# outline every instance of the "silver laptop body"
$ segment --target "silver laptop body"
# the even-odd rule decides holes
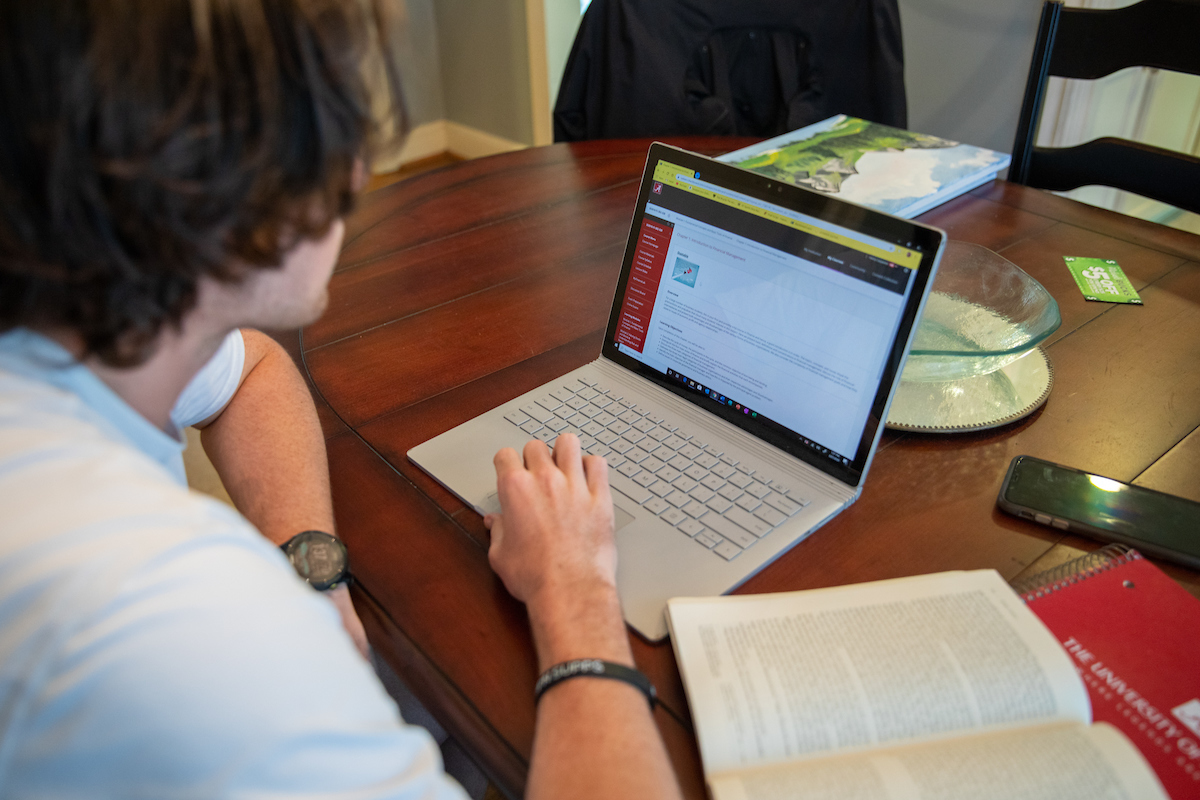
[[[609,459],[617,528],[618,586],[627,623],[650,641],[666,637],[665,606],[670,597],[716,595],[735,588],[858,498],[945,240],[941,232],[656,143],[650,150],[601,357],[410,450],[408,458],[480,513],[498,510],[492,455],[504,446],[519,449],[532,437],[551,443],[564,430],[579,434],[586,450]]]

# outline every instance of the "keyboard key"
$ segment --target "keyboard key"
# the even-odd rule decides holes
[[[726,513],[725,518],[748,530],[755,535],[760,537],[765,535],[770,532],[772,526],[748,513],[743,512],[737,508],[731,508]]]
[[[715,492],[725,485],[725,481],[720,477],[711,473],[700,482],[708,489]]]
[[[765,485],[756,481],[746,488],[746,491],[760,500],[771,493],[769,488]]]
[[[716,495],[705,503],[711,509],[719,514],[723,514],[732,506],[731,502],[720,496]]]
[[[703,448],[706,452],[716,458],[719,458],[724,452],[712,446],[704,445]]]
[[[678,470],[668,464],[656,472],[657,476],[662,480],[669,482],[676,480],[681,474]]]
[[[622,434],[622,438],[634,444],[637,444],[646,438],[644,434],[639,431],[631,429]]]
[[[736,467],[737,470],[742,473],[748,475],[754,475],[755,470],[744,463],[739,463]]]
[[[773,492],[763,499],[765,503],[786,515],[790,516],[800,511],[802,506],[789,498]]]
[[[799,493],[795,491],[788,491],[788,498],[792,500],[803,508],[810,504],[810,500]]]
[[[706,547],[711,549],[723,541],[720,537],[715,536],[706,529],[705,532],[698,534],[693,539]]]
[[[631,425],[641,419],[641,415],[631,408],[617,416],[619,419],[627,424]]]
[[[678,524],[677,528],[690,536],[694,537],[702,533],[706,532],[706,528],[694,519],[688,519]]]
[[[568,402],[575,394],[565,387],[562,387],[551,392],[552,396],[562,403]]]
[[[732,560],[741,554],[742,550],[729,542],[725,541],[714,547],[713,551],[727,560]]]
[[[743,491],[731,483],[729,483],[719,489],[718,494],[726,499],[730,501],[735,501],[743,495]]]
[[[626,458],[618,453],[613,452],[605,457],[611,471],[615,470],[627,463],[628,463]]]
[[[691,443],[702,450],[706,449],[709,446],[701,440],[689,437],[691,441]]]
[[[627,496],[635,502],[640,504],[651,498],[652,494],[648,490],[626,477],[619,472],[609,474],[610,485],[613,489]]]
[[[594,405],[589,403],[578,409],[578,412],[590,418],[597,416],[602,413],[602,410]]]
[[[647,419],[643,418],[633,423],[633,427],[643,433],[646,433],[656,427],[656,423],[651,422]]]
[[[711,512],[699,520],[711,530],[742,547],[749,547],[756,542],[757,538],[748,531],[731,521],[726,517]]]
[[[513,424],[519,426],[523,424],[529,420],[529,416],[520,411],[514,410],[504,415],[504,418]]]
[[[648,413],[647,418],[652,422],[656,424],[660,424],[664,422],[664,418],[655,413]]]
[[[646,488],[650,488],[650,485],[658,482],[657,478],[652,474],[643,469],[633,477],[634,482]],[[769,509],[773,511],[775,509]],[[778,514],[780,512],[774,512]]]
[[[701,485],[694,488],[688,494],[701,503],[707,503],[712,497],[716,496],[714,492],[707,488]]]
[[[607,459],[608,456],[612,455],[612,451],[607,447],[597,441],[592,447],[588,448],[587,452],[592,455],[598,456]]]
[[[646,408],[640,405],[638,405],[633,408],[633,411],[640,417],[642,417],[651,412]]]
[[[712,472],[724,478],[729,479],[736,475],[740,474],[735,467],[725,463],[720,463],[712,468]]]
[[[652,492],[660,497],[664,497],[676,490],[667,482],[660,479],[648,487]]]
[[[754,516],[762,520],[772,527],[777,526],[786,520],[787,516],[778,510],[768,505],[764,504],[753,512]]]
[[[629,478],[641,471],[641,468],[635,463],[631,461],[627,461],[627,463],[621,466],[618,470],[619,473]]]
[[[738,460],[733,458],[727,454],[725,454],[720,457],[721,461],[730,466],[736,467],[739,462]]]
[[[601,394],[600,396],[591,399],[591,404],[601,409],[607,409],[613,405],[613,400]]]
[[[626,440],[618,438],[617,440],[608,444],[608,446],[616,452],[624,454],[633,449],[634,449],[634,445]]]
[[[551,430],[557,433],[570,426],[567,421],[556,417],[547,423],[547,427]]]
[[[639,464],[647,459],[651,457],[649,453],[639,447],[636,447],[624,454],[629,459]]]
[[[688,493],[690,493],[697,483],[691,479],[685,476],[681,476],[674,481],[673,484],[678,490]]]
[[[542,407],[549,411],[553,411],[563,404],[552,396],[545,396],[536,400],[536,404]]]
[[[601,426],[607,427],[617,419],[611,413],[604,412],[594,418],[594,421]]]
[[[735,504],[748,512],[752,511],[761,505],[761,501],[749,494],[743,494],[735,500]]]
[[[677,435],[673,434],[666,439],[662,443],[673,450],[677,450],[686,444],[686,440],[682,439]]]
[[[662,442],[672,435],[670,431],[660,426],[648,431],[648,434],[651,438],[657,441]]]
[[[688,444],[679,450],[679,454],[690,461],[692,461],[704,451],[692,444]]]
[[[533,419],[544,424],[554,417],[553,413],[534,403],[529,403],[519,409]]]
[[[707,469],[711,469],[721,463],[719,459],[706,453],[695,459],[695,463]]]
[[[739,472],[727,478],[730,483],[742,489],[744,489],[754,482],[752,477]]]
[[[618,419],[617,421],[610,423],[606,426],[610,431],[617,435],[621,435],[630,430],[630,426]]]
[[[594,383],[591,388],[601,394],[609,394],[609,389],[599,383]]]
[[[640,464],[643,468],[643,469],[653,473],[657,473],[665,466],[666,466],[664,462],[652,455]]]
[[[685,514],[677,508],[669,508],[660,515],[660,519],[662,519],[673,525],[677,524],[688,519]]]
[[[692,501],[691,498],[683,492],[678,490],[673,490],[671,494],[667,495],[664,499],[675,507],[680,508]]]
[[[684,470],[684,474],[693,480],[697,481],[701,481],[709,475],[708,471],[702,467],[696,464],[693,464]]]
[[[590,436],[595,436],[605,430],[602,426],[593,421],[589,421],[581,427],[582,431]]]
[[[535,434],[539,430],[543,427],[538,421],[532,419],[519,426],[522,430],[531,435]]]
[[[534,437],[544,442],[548,443],[557,438],[558,433],[548,428],[543,428],[532,435],[535,436]]]
[[[618,439],[618,435],[609,430],[605,430],[595,436],[596,439],[606,445],[610,445]]]
[[[682,507],[683,511],[692,517],[700,517],[709,512],[709,509],[702,503],[694,499],[686,505]]]
[[[591,400],[601,393],[590,387],[578,392],[578,396],[579,396],[586,400]]]
[[[569,406],[565,405],[555,411],[555,415],[560,418],[569,421],[576,420],[574,419],[582,420],[587,419],[580,415],[573,409]]]
[[[669,459],[667,463],[678,470],[683,471],[689,468],[692,464],[691,460],[680,454],[677,454]]]
[[[566,405],[575,409],[579,409],[587,405],[588,405],[587,401],[579,397],[574,397],[566,402]]]
[[[580,447],[583,451],[588,452],[599,443],[589,435],[579,435],[580,443]]]
[[[587,376],[577,377],[578,382],[590,387],[596,385],[596,381]]]
[[[659,514],[668,509],[673,508],[660,497],[653,497],[643,504],[643,507],[647,509],[652,513]],[[651,491],[653,491],[653,487],[651,487]]]

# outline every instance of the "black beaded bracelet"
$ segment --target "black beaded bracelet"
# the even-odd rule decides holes
[[[625,682],[636,688],[646,696],[652,710],[656,706],[657,694],[655,687],[645,675],[636,669],[622,665],[597,659],[577,659],[552,666],[541,675],[534,686],[535,704],[547,690],[557,684],[575,677],[587,676],[606,678]]]

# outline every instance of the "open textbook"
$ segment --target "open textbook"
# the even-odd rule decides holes
[[[1067,654],[995,571],[986,571],[944,573],[804,592],[670,600],[668,614],[674,647],[691,707],[705,774],[714,800],[779,800],[802,797],[904,800],[1017,798],[1166,800],[1162,787],[1140,753],[1117,729],[1105,724],[1092,725],[1088,694]]]

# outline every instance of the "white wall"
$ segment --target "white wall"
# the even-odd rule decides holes
[[[903,30],[910,129],[1005,152],[1011,150],[1042,4],[1040,0],[899,0]]]

